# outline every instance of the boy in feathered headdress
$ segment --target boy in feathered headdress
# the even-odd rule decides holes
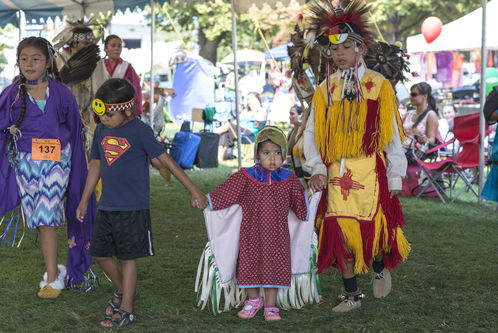
[[[60,71],[61,81],[68,86],[76,98],[82,119],[85,136],[85,147],[88,156],[90,149],[94,126],[94,117],[91,105],[97,90],[110,76],[105,68],[100,56],[100,50],[93,32],[90,27],[98,23],[92,22],[85,23],[80,21],[75,22],[67,21],[68,26],[56,36],[54,38],[54,48],[57,50],[61,49],[57,57],[57,64]]]
[[[344,290],[341,303],[331,310],[335,312],[345,312],[360,307],[362,295],[357,285],[356,274],[365,273],[373,266],[373,293],[376,298],[386,297],[391,289],[391,278],[389,269],[395,269],[408,255],[411,248],[400,227],[406,224],[397,195],[401,189],[402,180],[406,171],[406,160],[400,145],[404,136],[392,86],[382,75],[367,68],[363,58],[366,46],[371,36],[366,21],[367,8],[359,1],[341,1],[336,8],[328,1],[314,1],[310,8],[310,14],[307,18],[308,37],[311,44],[316,40],[327,56],[331,58],[338,71],[331,73],[328,65],[326,78],[316,90],[312,102],[312,109],[304,136],[305,167],[313,171],[309,186],[314,191],[327,189],[319,205],[315,227],[319,236],[318,273],[326,271],[334,265],[343,277]]]

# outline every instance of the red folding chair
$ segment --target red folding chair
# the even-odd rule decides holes
[[[417,196],[420,196],[429,186],[433,186],[441,200],[446,203],[445,198],[454,201],[468,188],[478,197],[479,195],[477,191],[472,185],[472,183],[476,177],[476,172],[470,179],[465,175],[464,171],[478,167],[479,163],[479,145],[480,141],[479,128],[479,113],[455,117],[453,131],[455,139],[449,141],[448,144],[455,140],[459,140],[459,149],[456,154],[444,160],[429,162],[425,162],[414,156],[414,160],[420,165],[422,172],[426,175],[428,182]],[[452,197],[452,193],[456,182],[458,178],[462,179],[465,185],[456,196]],[[446,173],[449,175],[450,185],[449,183],[450,195],[449,198],[444,188],[441,184],[444,184],[443,177]],[[486,126],[486,132],[488,132],[488,126]]]

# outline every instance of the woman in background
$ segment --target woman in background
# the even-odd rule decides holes
[[[438,130],[438,120],[436,103],[434,98],[431,94],[432,90],[429,84],[425,82],[420,82],[420,83],[413,85],[410,90],[410,101],[415,110],[409,110],[403,118],[403,125],[405,133],[405,139],[402,145],[405,151],[409,164],[413,153],[412,149],[416,141],[421,145],[428,147],[436,144],[436,137]]]
[[[124,78],[131,82],[136,92],[136,103],[135,103],[137,114],[140,118],[143,111],[142,108],[142,92],[139,78],[131,64],[120,57],[122,52],[123,42],[119,36],[115,35],[109,35],[104,42],[104,50],[107,56],[103,61],[108,74],[113,78]]]

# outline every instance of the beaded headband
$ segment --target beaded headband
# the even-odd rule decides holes
[[[340,23],[329,29],[328,35],[328,41],[332,44],[336,45],[345,42],[348,38],[354,41],[359,44],[362,44],[364,40],[363,36],[357,33],[355,33],[351,25],[347,23]]]
[[[73,36],[73,41],[76,42],[80,42],[95,43],[95,37],[92,32],[87,32],[85,33],[74,33]]]
[[[101,116],[105,114],[106,112],[123,111],[128,109],[132,107],[135,103],[134,98],[129,101],[123,103],[107,104],[102,101],[103,100],[98,99],[94,99],[92,103],[93,110],[96,115]]]

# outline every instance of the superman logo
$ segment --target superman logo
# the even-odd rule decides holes
[[[128,150],[131,146],[126,138],[107,136],[103,138],[101,144],[104,151],[105,158],[109,166],[112,164]]]

